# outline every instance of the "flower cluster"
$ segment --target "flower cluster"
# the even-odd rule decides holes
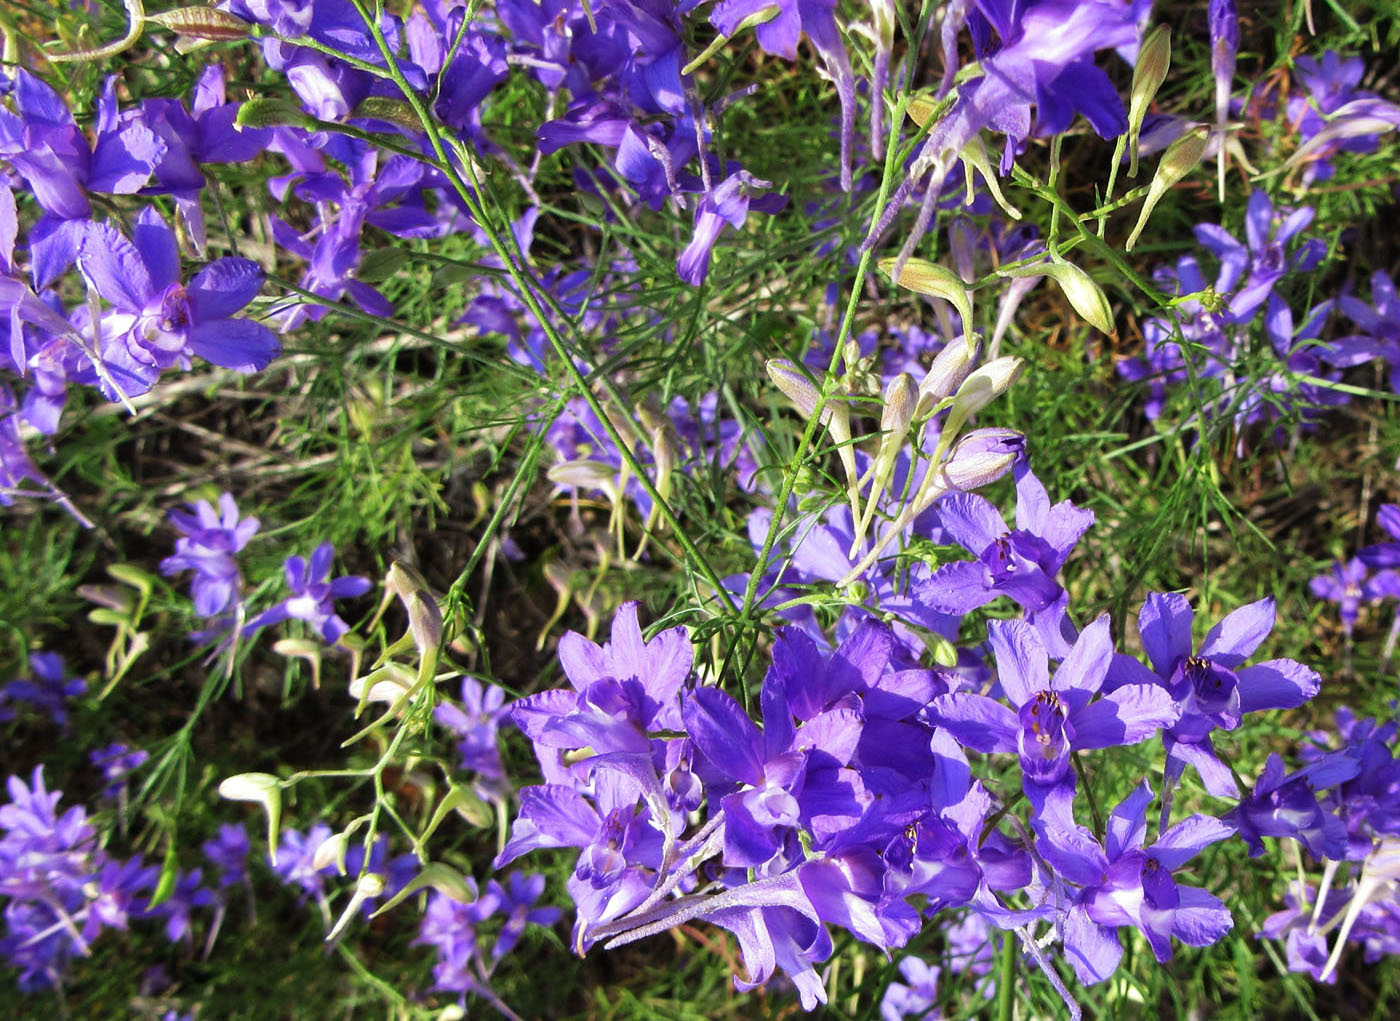
[[[520,812],[498,866],[539,847],[580,849],[568,890],[577,910],[573,944],[581,950],[602,939],[615,946],[693,919],[706,919],[736,934],[752,986],[783,970],[809,1009],[826,996],[814,967],[832,952],[831,925],[885,950],[903,946],[933,915],[957,909],[1011,934],[1048,970],[1041,932],[1051,932],[1082,982],[1099,982],[1114,973],[1122,953],[1118,932],[1125,927],[1144,933],[1159,961],[1170,959],[1173,938],[1192,945],[1211,944],[1231,927],[1229,912],[1211,893],[1178,882],[1173,873],[1208,846],[1232,836],[1280,835],[1291,814],[1258,801],[1277,786],[1267,771],[1253,795],[1219,818],[1196,813],[1172,823],[1169,796],[1190,764],[1213,795],[1239,801],[1239,791],[1212,747],[1212,734],[1236,728],[1244,713],[1298,706],[1318,691],[1318,675],[1288,659],[1245,665],[1273,626],[1270,600],[1233,612],[1194,647],[1190,606],[1177,595],[1150,595],[1138,622],[1150,665],[1114,652],[1106,616],[1078,632],[1062,611],[1048,628],[1035,616],[1059,600],[1053,574],[1089,521],[1067,504],[1051,509],[1038,483],[1022,492],[1018,536],[989,539],[1007,552],[988,566],[972,560],[977,586],[942,567],[914,588],[913,603],[941,599],[943,611],[957,614],[1005,593],[1026,609],[1026,619],[987,624],[996,684],[979,691],[959,672],[913,666],[891,627],[867,616],[828,654],[801,629],[779,628],[756,704],[761,723],[727,692],[694,679],[686,632],[676,627],[644,642],[634,603],[619,610],[610,642],[600,647],[573,633],[564,637],[558,654],[572,688],[532,695],[515,704],[512,717],[534,744],[546,784],[522,790]],[[1082,825],[1080,795],[1088,779],[1078,757],[1159,737],[1166,754],[1166,787],[1155,838],[1149,838],[1147,810],[1155,795],[1144,780],[1111,814],[1104,837]],[[982,557],[972,532],[991,529],[994,511],[953,495],[935,506],[943,525]],[[974,777],[969,751],[1017,763],[1027,817],[1019,823],[1003,783]],[[1023,584],[999,590],[994,583],[1002,564],[1025,566]]]

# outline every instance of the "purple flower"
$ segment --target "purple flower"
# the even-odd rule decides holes
[[[220,497],[218,511],[207,501],[202,500],[189,504],[191,514],[172,510],[169,518],[182,537],[176,540],[175,554],[162,560],[160,567],[162,574],[169,576],[184,570],[194,570],[191,588],[196,610],[201,616],[212,617],[222,613],[237,601],[242,579],[233,555],[242,550],[261,526],[255,517],[242,518],[231,494],[225,491]]]
[[[1237,609],[1212,628],[1197,652],[1193,652],[1192,631],[1194,616],[1190,605],[1181,595],[1150,593],[1139,615],[1139,633],[1152,670],[1127,655],[1115,655],[1105,687],[1111,691],[1124,684],[1160,684],[1180,708],[1180,718],[1162,735],[1167,755],[1166,788],[1170,792],[1188,765],[1194,765],[1211,795],[1238,798],[1238,789],[1227,766],[1216,755],[1209,735],[1216,729],[1234,730],[1244,713],[1300,706],[1318,692],[1320,678],[1316,672],[1289,659],[1272,660],[1246,667],[1244,663],[1272,631],[1275,613],[1272,597]]]
[[[944,564],[916,589],[916,598],[942,612],[965,614],[1004,594],[1026,609],[1058,656],[1063,652],[1059,640],[1065,594],[1056,577],[1080,538],[1094,522],[1094,514],[1065,501],[1052,506],[1042,484],[1028,468],[1018,469],[1016,529],[1009,528],[995,507],[983,497],[967,493],[952,493],[938,504],[938,518],[948,536],[978,559]]]
[[[944,1016],[936,1008],[938,996],[937,983],[942,969],[927,964],[919,958],[911,955],[900,960],[899,971],[907,984],[895,982],[888,985],[880,1006],[881,1021],[901,1021],[905,1018],[912,1017],[936,1021]]]
[[[494,880],[489,881],[483,901],[490,900],[493,904],[492,914],[503,915],[505,920],[492,948],[491,959],[498,962],[514,948],[528,924],[552,926],[562,915],[562,910],[552,906],[534,907],[544,891],[545,879],[544,874],[512,872],[507,878],[504,886]]]
[[[1252,793],[1223,818],[1237,828],[1239,836],[1249,845],[1251,858],[1264,854],[1263,836],[1297,839],[1315,859],[1342,859],[1348,850],[1347,829],[1342,820],[1324,810],[1319,803],[1316,792],[1350,779],[1358,773],[1361,764],[1345,753],[1337,752],[1318,758],[1286,777],[1282,760],[1276,753],[1270,755]]]
[[[102,796],[108,799],[116,799],[125,787],[127,777],[149,759],[149,753],[139,749],[134,750],[121,743],[114,743],[101,749],[92,751],[89,756],[90,763],[102,773],[106,785],[103,789]]]
[[[786,204],[786,197],[774,195],[753,202],[750,196],[755,191],[769,187],[769,182],[759,180],[743,170],[737,170],[703,196],[696,210],[694,237],[681,254],[678,261],[678,274],[686,283],[699,286],[707,276],[712,249],[726,223],[738,230],[743,226],[751,206],[759,212],[777,214]]]
[[[1313,578],[1310,582],[1310,591],[1315,598],[1337,603],[1344,632],[1347,637],[1351,636],[1362,602],[1374,602],[1387,598],[1400,597],[1400,576],[1392,569],[1383,569],[1373,575],[1363,559],[1356,557],[1345,563],[1337,561],[1330,572]]]
[[[511,708],[504,704],[505,691],[497,685],[486,684],[469,677],[463,677],[461,689],[462,709],[446,701],[438,704],[433,713],[436,722],[455,733],[460,740],[457,747],[462,769],[477,773],[494,791],[504,787],[505,775],[497,742],[497,733],[501,721],[508,716]]]
[[[1080,980],[1089,985],[1103,980],[1114,973],[1123,953],[1115,930],[1128,925],[1145,935],[1159,963],[1172,959],[1172,937],[1192,946],[1211,946],[1233,927],[1229,912],[1218,898],[1206,891],[1177,884],[1171,874],[1212,843],[1230,836],[1234,828],[1219,820],[1198,813],[1163,832],[1154,844],[1146,846],[1146,812],[1154,794],[1145,780],[1109,817],[1105,844],[1100,844],[1084,827],[1049,832],[1041,850],[1059,875],[1077,887],[1062,928],[1066,954]]]
[[[1285,213],[1276,211],[1266,192],[1257,188],[1251,194],[1245,215],[1246,245],[1242,245],[1236,238],[1221,227],[1211,224],[1198,225],[1195,229],[1196,239],[1221,261],[1221,275],[1216,287],[1222,294],[1239,288],[1230,299],[1228,322],[1247,323],[1270,296],[1276,283],[1289,271],[1307,272],[1317,264],[1325,250],[1312,243],[1305,244],[1290,257],[1285,250],[1288,243],[1313,221],[1314,210],[1307,206]]]
[[[30,655],[29,660],[32,677],[12,680],[0,689],[0,723],[14,719],[15,711],[4,704],[27,703],[46,714],[54,724],[66,730],[69,723],[67,700],[83,695],[87,689],[86,682],[80,678],[70,678],[59,653],[37,652]]]
[[[165,930],[167,939],[172,943],[186,941],[190,938],[191,917],[195,909],[210,906],[214,901],[214,895],[212,891],[202,886],[202,870],[195,869],[181,874],[169,896],[158,905],[150,909],[150,914],[166,918]]]
[[[287,558],[284,568],[287,584],[293,595],[250,620],[245,628],[245,633],[252,633],[264,627],[290,619],[298,619],[308,622],[327,643],[334,644],[350,628],[334,611],[333,600],[360,596],[371,588],[370,580],[361,576],[344,576],[331,580],[330,574],[334,552],[332,544],[323,542],[313,553],[309,562],[300,556]]]
[[[989,621],[988,636],[996,658],[1000,685],[1011,707],[979,694],[955,693],[935,698],[929,709],[934,718],[968,748],[983,752],[1017,752],[1027,794],[1043,801],[1050,789],[1072,786],[1070,752],[1140,743],[1175,723],[1181,711],[1167,692],[1152,683],[1123,686],[1096,700],[1113,656],[1107,615],[1085,628],[1052,678],[1043,641],[1027,623],[1019,621]]]
[[[179,254],[174,232],[150,207],[137,215],[131,240],[108,224],[87,223],[78,249],[77,262],[90,287],[114,306],[90,326],[97,340],[104,370],[93,377],[112,401],[146,392],[163,370],[195,354],[216,365],[244,372],[259,371],[281,352],[273,331],[252,320],[233,316],[255,297],[263,282],[263,270],[250,260],[227,256],[207,264],[187,285],[180,282]]]
[[[1390,367],[1389,383],[1393,391],[1400,393],[1400,298],[1397,294],[1394,282],[1384,271],[1377,270],[1371,278],[1371,304],[1349,294],[1343,295],[1338,302],[1340,310],[1363,332],[1359,335],[1343,339],[1337,342],[1358,341],[1367,344],[1374,356],[1382,358]]]
[[[245,828],[238,824],[222,824],[216,836],[200,845],[206,859],[220,870],[220,887],[227,887],[247,882],[247,861],[250,849],[250,842]]]

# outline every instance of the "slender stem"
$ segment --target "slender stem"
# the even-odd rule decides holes
[[[1014,931],[1008,930],[1003,933],[997,995],[997,1021],[1013,1021],[1015,1002],[1014,989],[1017,949],[1017,937]]]
[[[623,462],[657,506],[686,555],[704,577],[729,612],[737,615],[739,611],[714,568],[681,526],[678,516],[659,492],[589,386],[565,342],[546,313],[531,281],[527,279],[523,257],[518,263],[489,221],[476,173],[470,159],[462,159],[460,169],[449,157],[443,138],[431,114],[405,78],[376,18],[367,11],[361,0],[352,0],[385,59],[387,71],[420,121],[445,175],[482,230],[492,250],[501,261],[517,290],[517,294],[539,326],[564,366],[581,397],[596,416],[618,451]],[[469,155],[464,144],[457,141],[463,155]],[[471,181],[463,180],[460,170],[464,170]]]

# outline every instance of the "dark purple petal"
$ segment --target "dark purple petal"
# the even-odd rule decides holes
[[[203,322],[198,324],[189,332],[188,346],[192,352],[212,364],[246,373],[259,372],[281,354],[280,341],[268,327],[249,319],[237,318]]]
[[[1139,615],[1139,629],[1143,647],[1155,672],[1164,679],[1171,676],[1179,660],[1190,655],[1192,651],[1192,634],[1193,612],[1186,599],[1177,593],[1149,593]]]
[[[918,589],[917,598],[940,613],[965,614],[988,603],[999,594],[988,583],[986,570],[980,561],[958,561],[940,566]]]
[[[189,282],[188,291],[198,321],[226,319],[243,309],[257,294],[264,280],[264,272],[258,264],[250,260],[236,257],[224,257],[209,263]]]
[[[756,786],[764,784],[764,765],[760,756],[761,736],[757,727],[735,700],[725,692],[714,688],[700,687],[684,700],[682,712],[687,732],[697,747],[723,775]]]
[[[1032,627],[1024,621],[993,620],[987,623],[989,642],[994,653],[1002,689],[1013,706],[1019,707],[1030,701],[1038,692],[1051,690],[1048,659],[1043,643]]]
[[[79,267],[101,296],[125,312],[140,313],[154,295],[155,289],[149,273],[135,245],[108,224],[89,223],[86,227],[78,256]]]
[[[1004,520],[993,505],[983,498],[970,493],[953,493],[938,504],[939,519],[948,534],[957,542],[972,553],[978,555],[998,538],[1010,531]]]

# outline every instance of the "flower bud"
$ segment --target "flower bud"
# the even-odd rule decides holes
[[[413,670],[406,665],[390,661],[367,675],[353,679],[348,686],[350,696],[361,702],[379,702],[391,705],[399,701],[413,689],[417,679]]]
[[[547,470],[546,474],[550,481],[567,488],[587,490],[601,490],[608,494],[615,490],[615,470],[610,466],[601,462],[585,459],[580,459],[553,465]]]
[[[883,404],[880,427],[883,432],[903,435],[908,429],[913,419],[917,403],[918,388],[912,376],[907,373],[900,373],[887,384],[883,396]]]
[[[374,899],[384,892],[385,882],[383,877],[374,873],[366,873],[357,880],[353,893],[339,919],[326,937],[326,942],[332,942],[341,934],[366,900]]]
[[[968,491],[990,484],[1005,475],[1025,453],[1025,436],[1017,431],[1004,428],[984,428],[970,431],[956,443],[942,467],[941,475],[949,489]]]
[[[810,419],[815,411],[821,395],[807,376],[792,361],[785,359],[769,359],[765,366],[770,379],[793,404],[804,419]]]
[[[955,430],[965,419],[983,408],[996,398],[1007,391],[1020,375],[1024,367],[1024,359],[1012,356],[1005,356],[987,363],[970,374],[958,389],[954,397],[945,429]]]
[[[219,795],[227,800],[255,802],[261,804],[267,818],[267,836],[270,862],[274,867],[277,863],[276,848],[281,806],[280,783],[274,775],[263,773],[244,773],[227,778],[220,783],[218,790]]]
[[[1204,156],[1210,136],[1210,129],[1203,124],[1189,130],[1169,146],[1160,161],[1142,208],[1136,225],[1125,243],[1125,251],[1131,251],[1156,205],[1169,189],[1199,165]]]
[[[1168,25],[1162,24],[1155,27],[1142,44],[1134,71],[1130,95],[1129,126],[1130,177],[1137,177],[1139,146],[1139,134],[1147,110],[1165,78],[1170,66],[1171,52],[1171,31]]]
[[[426,863],[420,872],[392,897],[378,908],[371,917],[377,917],[425,887],[429,887],[462,904],[473,904],[478,898],[478,890],[474,879],[464,876],[457,870],[449,865],[439,862]]]
[[[920,258],[910,258],[904,264],[895,281],[898,285],[925,295],[949,301],[957,310],[962,319],[962,328],[970,339],[973,326],[971,296],[965,284],[956,273],[944,266]],[[879,268],[893,278],[898,262],[898,258],[886,258],[879,261]]]
[[[325,839],[315,850],[312,860],[312,869],[320,871],[334,864],[339,875],[345,875],[346,869],[345,861],[348,848],[348,835],[344,832],[338,832]]]
[[[996,203],[1013,219],[1019,220],[1023,214],[1006,200],[1000,188],[999,176],[992,166],[985,147],[980,135],[974,135],[957,156],[963,164],[969,190],[972,186],[972,171],[976,170]]]
[[[928,414],[937,403],[952,395],[966,379],[972,370],[976,352],[974,346],[954,340],[947,343],[934,359],[928,371],[918,386],[919,398],[915,418]]]

